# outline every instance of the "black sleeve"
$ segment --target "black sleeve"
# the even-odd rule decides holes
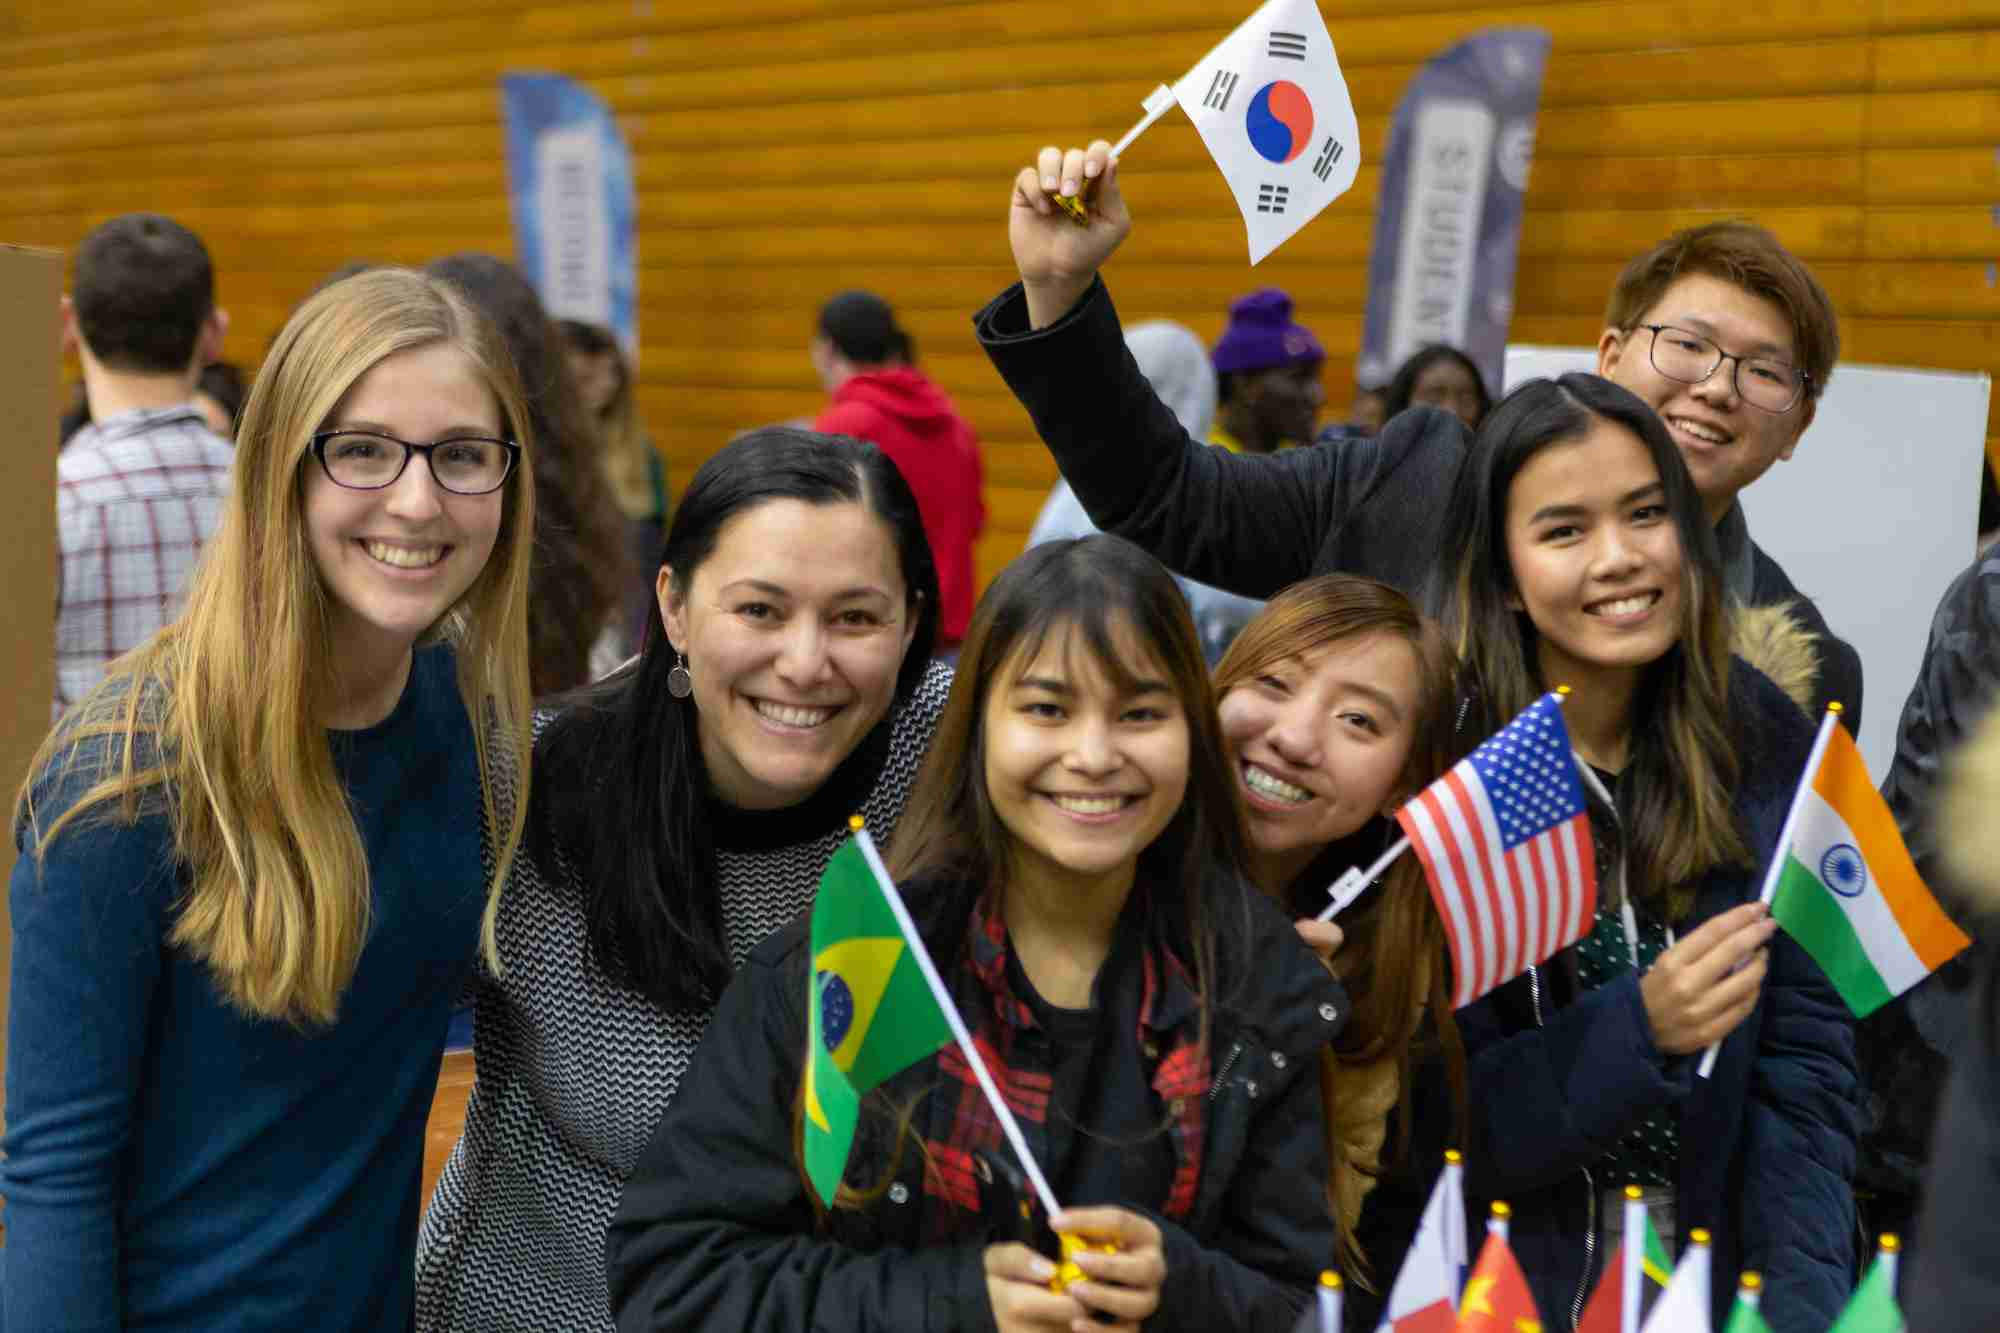
[[[987,1331],[994,1329],[978,1245],[962,1245],[863,1252],[820,1235],[794,1159],[792,1115],[804,1042],[802,943],[786,954],[792,965],[776,966],[761,949],[730,983],[687,1074],[627,1185],[607,1236],[607,1274],[612,1311],[620,1333],[697,1330],[839,1333]]]
[[[2000,1191],[2000,1063],[2000,1046],[1996,1046],[1993,977],[1981,982],[1979,1030],[1963,1058],[1955,1062],[1933,1143],[1933,1158],[1926,1183],[1924,1210],[1911,1272],[1902,1284],[1909,1328],[1934,1333],[1982,1333],[2000,1326],[2000,1271],[1993,1259],[2000,1251],[2000,1217],[1991,1204]]]
[[[1399,417],[1378,439],[1325,443],[1264,456],[1239,456],[1192,439],[1153,391],[1126,347],[1109,291],[1100,279],[1066,316],[1041,330],[1030,329],[1020,286],[1011,288],[975,317],[976,335],[1027,412],[1093,522],[1146,548],[1180,574],[1242,595],[1263,598],[1308,575],[1337,569],[1379,577],[1411,591],[1436,558],[1438,517],[1463,454],[1463,433],[1447,415],[1428,410]],[[1421,503],[1387,492],[1405,489]]]

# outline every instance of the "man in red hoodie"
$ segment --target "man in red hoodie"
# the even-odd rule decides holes
[[[940,589],[939,654],[954,655],[965,633],[975,599],[974,545],[984,525],[983,470],[975,433],[941,389],[914,365],[913,346],[885,301],[868,292],[852,291],[833,296],[821,310],[810,354],[831,401],[814,423],[816,430],[868,440],[882,449],[896,465],[913,491],[936,564]]]

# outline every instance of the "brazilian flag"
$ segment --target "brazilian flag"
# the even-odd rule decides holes
[[[811,918],[813,969],[808,998],[810,1040],[804,1075],[803,1157],[810,1180],[823,1201],[830,1205],[843,1177],[857,1122],[861,1095],[934,1052],[952,1038],[950,1028],[915,959],[913,943],[905,938],[884,891],[855,838],[834,853],[821,879]]]

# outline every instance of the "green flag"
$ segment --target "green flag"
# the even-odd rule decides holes
[[[1674,1264],[1653,1224],[1648,1212],[1644,1224],[1644,1244],[1641,1253],[1642,1272],[1655,1285],[1664,1288],[1671,1279]]]
[[[1905,1333],[1905,1320],[1894,1295],[1898,1251],[1892,1239],[1885,1244],[1846,1307],[1828,1333]]]
[[[833,855],[821,879],[811,918],[811,945],[814,963],[809,992],[809,1049],[804,1075],[803,1155],[810,1180],[824,1202],[831,1204],[843,1176],[857,1123],[860,1096],[951,1041],[951,1029],[913,954],[918,945],[906,938],[888,898],[856,842],[852,838]]]
[[[1756,1274],[1745,1273],[1723,1333],[1772,1333],[1770,1326],[1760,1312],[1761,1282]]]

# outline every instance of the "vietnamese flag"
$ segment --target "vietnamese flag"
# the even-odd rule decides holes
[[[1508,1205],[1495,1202],[1488,1226],[1488,1236],[1460,1299],[1457,1333],[1543,1333],[1541,1325],[1525,1276],[1512,1252],[1507,1238]]]

